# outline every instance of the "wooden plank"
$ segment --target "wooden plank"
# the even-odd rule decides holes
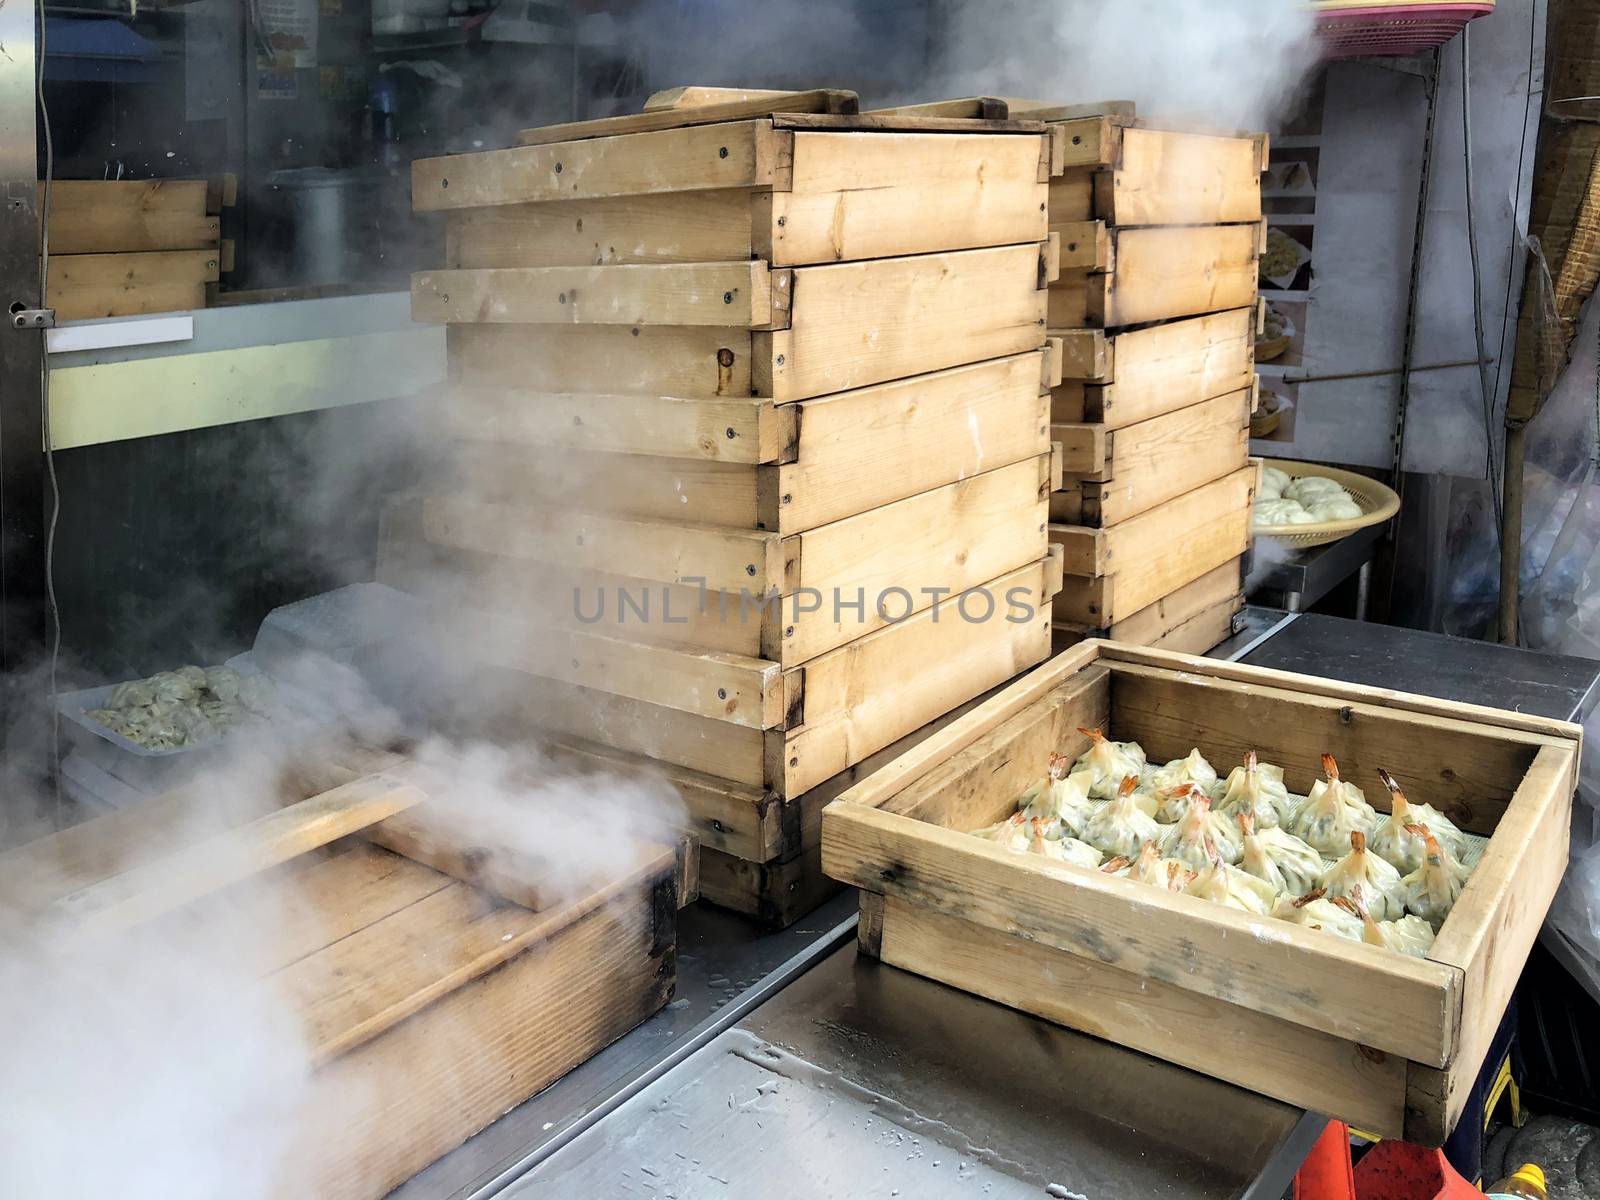
[[[1090,743],[1078,728],[1107,728],[1110,716],[1110,676],[1105,667],[1094,666],[1081,670],[1014,715],[998,723],[908,787],[884,801],[879,808],[957,831],[971,831],[1004,818],[1022,790],[1042,779],[1053,752],[1075,756]]]
[[[68,213],[100,213],[110,218],[113,210],[125,212],[180,214],[190,216],[202,216],[211,211],[207,204],[208,185],[205,179],[98,180],[74,180],[54,179],[51,186],[51,216]],[[43,186],[42,181],[37,186],[36,197],[42,204]]]
[[[1307,1109],[1332,1112],[1363,1129],[1385,1137],[1399,1137],[1404,1123],[1399,1088],[1406,1066],[1402,1059],[1289,1023],[1238,1004],[1210,999],[1177,985],[995,933],[957,916],[886,898],[882,921],[881,954],[883,961],[1062,1024],[1180,1064]]]
[[[1220,225],[1216,226],[1118,229],[1114,236],[1114,268],[1103,296],[1091,288],[1089,322],[1100,326],[1115,327],[1251,306],[1256,298],[1260,229],[1259,225]]]
[[[1040,358],[1035,351],[778,407],[776,413],[793,413],[798,429],[792,460],[777,469],[778,518],[782,532],[807,530],[1046,452],[1050,443],[1045,418],[1046,401],[1039,393]]]
[[[1079,269],[1093,271],[1104,271],[1110,268],[1112,248],[1111,234],[1104,222],[1094,220],[1062,221],[1052,218],[1049,231],[1058,237],[1061,246],[1060,267],[1066,269]]]
[[[1577,784],[1578,746],[1541,746],[1495,827],[1494,835],[1427,954],[1429,959],[1464,971],[1464,1022],[1459,1052],[1445,1071],[1414,1067],[1408,1082],[1408,1119],[1423,1122],[1431,1145],[1436,1132],[1441,1142],[1461,1117],[1567,865],[1572,799]]]
[[[1060,169],[1100,166],[1108,166],[1115,161],[1121,131],[1116,122],[1105,116],[1087,116],[1061,122],[1065,138],[1061,156],[1054,165]]]
[[[1068,575],[1053,604],[1057,620],[1103,628],[1141,609],[1219,565],[1244,553],[1250,544],[1249,507],[1209,518],[1174,542],[1173,547],[1159,559],[1148,559],[1110,574],[1091,577]],[[1161,506],[1132,520],[1159,519],[1167,506]]]
[[[814,845],[783,862],[751,863],[717,851],[703,851],[702,896],[709,903],[748,915],[770,929],[788,928],[842,889],[840,885],[823,874],[820,867],[820,848]]]
[[[780,665],[762,659],[685,647],[660,646],[588,630],[558,630],[515,616],[494,616],[464,608],[449,617],[439,613],[434,624],[450,632],[450,643],[463,655],[479,661],[756,729],[780,728],[787,717]]]
[[[1103,331],[1077,328],[1051,329],[1051,337],[1060,339],[1063,348],[1062,359],[1062,374],[1064,380],[1107,378],[1113,366],[1112,341]]]
[[[351,782],[232,829],[226,830],[61,897],[51,908],[48,917],[66,923],[74,935],[105,936],[117,934],[363,828],[421,802],[427,796],[414,786],[377,774]]]
[[[790,619],[783,626],[782,659],[786,665],[799,664],[889,624],[896,618],[931,609],[943,588],[958,593],[1044,557],[1046,550],[1045,520],[1048,491],[1048,455],[979,475],[797,535],[800,586],[817,594],[800,594],[784,608]]]
[[[1246,466],[1222,478],[1189,490],[1158,508],[1096,532],[1104,544],[1104,574],[1139,570],[1155,559],[1176,554],[1185,538],[1193,536],[1217,516],[1230,516],[1250,506],[1255,484],[1255,471]],[[1052,530],[1052,540],[1056,540],[1057,531]]]
[[[1101,116],[1131,120],[1136,114],[1136,102],[1129,100],[1109,100],[1062,105],[1046,101],[1012,98],[1006,98],[1012,117],[1054,122],[1069,122],[1087,118]]]
[[[118,205],[100,207],[58,208],[53,198],[50,220],[50,247],[52,258],[58,255],[216,248],[220,239],[220,217],[163,209],[149,210]]]
[[[778,645],[778,613],[742,606],[739,596],[623,575],[430,545],[421,541],[419,505],[415,523],[386,537],[380,550],[376,579],[448,612],[469,595],[474,607],[490,614],[504,614],[557,629],[597,631],[630,641],[756,658],[765,656],[763,647]]]
[[[49,287],[51,301],[59,320],[75,320],[205,307],[205,283],[219,280],[220,258],[217,249],[51,256]]]
[[[964,702],[1043,660],[1049,653],[1048,583],[1043,560],[997,578],[982,589],[984,594],[964,604],[928,610],[812,660],[803,667],[803,724],[787,733],[782,749],[785,795],[797,795]],[[920,664],[916,671],[905,670],[907,662]]]
[[[307,1112],[340,1112],[336,1125],[310,1118],[300,1128],[301,1141],[284,1160],[293,1165],[284,1187],[331,1200],[362,1200],[385,1193],[640,1022],[667,1002],[674,982],[672,931],[660,929],[646,889],[608,909],[589,913],[498,968],[433,1003],[380,1038],[326,1064],[314,1076]],[[441,1088],[449,1086],[452,1103],[437,1103]]]
[[[1155,984],[1162,983],[1406,1058],[1438,1065],[1451,1061],[1461,1015],[1461,973],[1451,966],[1409,958],[1293,925],[1033,855],[1018,855],[970,835],[878,809],[837,801],[824,812],[823,868],[837,880],[884,893],[887,899],[959,916],[985,928],[1109,965]],[[1387,997],[1383,1019],[1373,1020],[1372,995]]]
[[[764,327],[782,322],[788,296],[788,274],[769,271],[764,263],[687,263],[578,267],[482,269],[417,272],[410,287],[414,321],[575,325]]]
[[[753,788],[767,786],[767,740],[782,737],[746,727],[587,688],[495,668],[485,668],[476,673],[501,703],[488,731],[499,736],[526,737],[530,728],[544,729]],[[781,792],[781,774],[773,791]]]
[[[446,331],[452,366],[461,382],[471,385],[526,388],[538,391],[612,393],[699,397],[752,396],[752,335],[735,329],[580,326],[568,328],[453,325]]]
[[[867,116],[926,116],[994,120],[1004,120],[1010,116],[1006,101],[995,97],[966,97],[868,110]]]
[[[1436,806],[1464,828],[1483,833],[1493,832],[1538,751],[1557,742],[1542,735],[1509,730],[1485,737],[1485,728],[1470,721],[1401,711],[1379,703],[1303,694],[1254,682],[1247,684],[1221,679],[1206,680],[1206,694],[1215,699],[1215,713],[1196,708],[1191,681],[1171,669],[1110,660],[1118,731],[1146,746],[1151,758],[1171,758],[1200,743],[1221,762],[1235,762],[1258,745],[1261,730],[1271,728],[1273,761],[1281,763],[1289,791],[1304,795],[1319,776],[1319,755],[1333,753],[1343,777],[1359,784],[1380,811],[1388,804],[1382,789],[1374,785],[1380,766],[1396,777],[1410,798]],[[1281,713],[1271,726],[1261,723],[1269,710]]]
[[[1039,283],[1043,270],[1043,246],[1033,244],[796,269],[790,328],[755,336],[754,390],[779,402],[807,398],[976,361],[1036,350],[1044,344],[1045,295]]]
[[[775,96],[769,93],[755,93],[717,101],[701,93],[707,102],[646,110],[640,113],[525,129],[518,134],[518,143],[523,146],[535,146],[730,122],[768,116],[777,112],[851,114],[859,112],[859,97],[852,91],[819,89],[811,91],[790,92]]]
[[[1120,155],[1112,170],[1096,176],[1095,215],[1116,226],[1197,225],[1255,222],[1261,220],[1261,187],[1255,138],[1219,136],[1128,126],[1120,131]]]
[[[861,133],[918,133],[969,134],[975,132],[977,127],[972,119],[929,116],[858,115],[773,113],[772,125],[777,130],[845,131]],[[981,127],[983,132],[1046,135],[1047,129],[1041,122],[1010,119],[985,121]]]
[[[796,132],[791,191],[758,194],[754,199],[754,253],[777,266],[796,266],[1037,242],[1046,238],[1046,186],[1036,180],[1041,137],[1010,134],[837,133]]]
[[[785,569],[786,557],[776,535],[718,527],[639,520],[570,511],[536,509],[432,495],[423,500],[423,536],[435,544],[601,571],[625,569],[637,577],[670,583],[702,585],[711,590],[763,595],[775,587],[786,592],[795,586],[795,571]]]
[[[1095,218],[1094,185],[1095,172],[1091,169],[1077,168],[1063,172],[1049,182],[1048,213],[1051,225],[1091,221]]]
[[[1070,476],[1098,475],[1107,469],[1107,433],[1103,426],[1095,424],[1052,424],[1050,437],[1061,449],[1061,463],[1063,474]]]
[[[1082,468],[1084,524],[1111,527],[1246,466],[1249,454],[1249,389],[1245,389],[1109,432],[1101,425],[1051,427],[1057,429],[1094,430],[1104,441],[1103,465]]]
[[[636,263],[729,262],[752,257],[752,196],[747,190],[724,190],[504,205],[492,208],[459,210],[449,215],[449,249],[446,265],[453,268],[495,268],[606,265]]]
[[[779,407],[761,398],[709,398],[557,392],[447,384],[431,397],[432,419],[448,436],[512,446],[534,446],[741,464],[778,463],[796,455],[798,407]]]
[[[1237,559],[1220,566],[1111,626],[1105,634],[1117,641],[1137,645],[1157,645],[1169,638],[1178,643],[1188,642],[1203,636],[1216,625],[1215,615],[1225,611],[1230,618],[1242,598],[1242,561]],[[1167,648],[1189,653],[1202,654],[1223,639],[1219,637],[1195,649],[1183,644],[1168,644]],[[1090,626],[1069,626],[1083,636],[1100,636]]]
[[[500,503],[567,510],[577,509],[632,518],[748,530],[762,528],[758,469],[750,465],[647,455],[620,455],[556,447],[506,446],[484,440],[458,444],[449,456],[464,497]],[[625,574],[626,564],[613,563],[607,568]]]
[[[1081,414],[1071,419],[1099,422],[1116,430],[1253,384],[1251,309],[1242,308],[1116,334],[1105,340],[1107,354],[1100,376],[1080,376],[1104,381],[1081,390]],[[1058,404],[1070,401],[1065,384],[1054,396]],[[1099,362],[1088,362],[1087,369],[1101,368]],[[1057,412],[1058,419],[1067,419],[1064,412]],[[1068,354],[1068,364],[1078,361]]]
[[[528,146],[417,160],[412,163],[412,195],[414,211],[423,212],[548,201],[745,188],[786,186],[789,137],[775,136],[770,121],[746,122],[599,138],[575,144]]]
[[[799,94],[792,91],[777,91],[689,85],[660,90],[650,95],[642,107],[643,112],[693,108],[736,102],[753,102],[782,101]]]

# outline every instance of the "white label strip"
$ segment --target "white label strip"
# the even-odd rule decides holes
[[[46,330],[46,346],[49,353],[111,349],[143,345],[191,341],[194,335],[194,321],[191,315],[74,323]]]

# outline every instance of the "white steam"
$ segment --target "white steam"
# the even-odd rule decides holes
[[[1190,118],[1223,127],[1260,130],[1284,115],[1317,60],[1311,6],[1288,0],[1233,0],[1220,4],[1168,0],[986,0],[961,4],[951,14],[949,32],[934,72],[945,95],[1004,95],[1064,104],[1133,99],[1141,114],[1157,118]]]

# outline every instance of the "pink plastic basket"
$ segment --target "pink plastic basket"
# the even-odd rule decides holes
[[[1328,59],[1361,56],[1410,56],[1444,44],[1462,30],[1469,21],[1493,12],[1494,0],[1455,0],[1443,3],[1418,2],[1349,4],[1332,0],[1319,0],[1316,7],[1316,31]]]

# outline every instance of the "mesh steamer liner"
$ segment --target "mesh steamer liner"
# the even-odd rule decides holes
[[[1269,537],[1287,546],[1305,548],[1336,542],[1360,529],[1385,522],[1395,516],[1399,509],[1399,498],[1395,492],[1381,483],[1353,472],[1296,461],[1269,458],[1263,460],[1264,467],[1273,467],[1286,473],[1293,479],[1313,475],[1333,479],[1362,510],[1360,517],[1336,521],[1274,526],[1255,526],[1254,531],[1256,537]]]

